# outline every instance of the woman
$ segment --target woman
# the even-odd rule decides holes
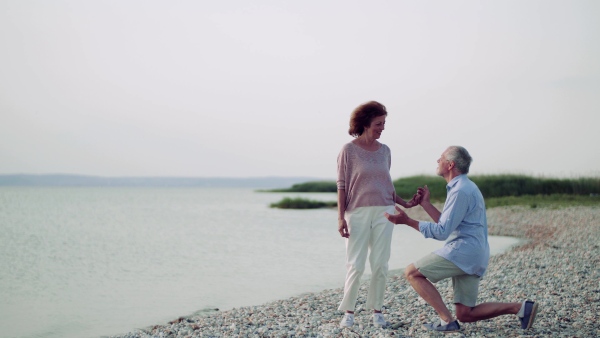
[[[390,148],[378,141],[384,129],[387,112],[385,106],[375,101],[371,101],[358,106],[351,115],[349,133],[355,139],[344,145],[338,157],[338,176],[337,180],[338,198],[338,230],[342,237],[346,238],[346,260],[347,272],[343,299],[338,310],[346,312],[340,323],[340,327],[351,327],[354,323],[354,311],[360,284],[360,279],[364,271],[368,250],[372,274],[366,307],[374,309],[373,322],[375,326],[386,326],[386,322],[381,312],[387,275],[393,225],[384,217],[385,211],[393,215],[395,203],[407,208],[417,205],[415,198],[408,202],[396,195],[390,174],[391,160]]]

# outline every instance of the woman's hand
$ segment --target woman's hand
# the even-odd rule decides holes
[[[411,208],[420,204],[421,200],[421,196],[418,191],[416,194],[414,194],[411,200],[407,202],[400,197],[401,196],[396,195],[395,202],[395,203],[400,205],[405,208]]]
[[[411,208],[420,204],[422,197],[419,193],[418,191],[416,194],[414,194],[411,200],[407,202],[406,203],[404,206],[406,208]]]
[[[349,233],[347,224],[345,218],[344,220],[343,218],[338,220],[338,230],[341,236],[345,238],[348,238],[350,234]]]

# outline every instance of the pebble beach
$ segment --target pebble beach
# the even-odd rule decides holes
[[[462,332],[446,334],[455,337],[600,337],[600,207],[574,207],[554,209],[513,206],[487,210],[489,235],[518,237],[524,239],[521,244],[491,258],[488,269],[481,283],[478,302],[522,302],[525,298],[539,302],[539,309],[533,329],[522,330],[516,316],[508,315],[474,323],[461,323]],[[360,289],[354,327],[341,329],[339,323],[343,313],[336,310],[343,293],[343,288],[330,289],[249,307],[243,307],[191,316],[175,318],[170,322],[136,330],[118,337],[128,338],[157,337],[430,337],[433,333],[423,330],[421,324],[435,320],[437,316],[431,307],[421,300],[402,275],[402,271],[390,272],[387,284],[383,312],[390,325],[384,329],[372,325],[372,311],[364,308],[368,284],[364,282]],[[443,281],[435,284],[453,312],[451,282]],[[415,219],[430,220],[419,207],[409,210],[409,215]],[[340,276],[341,285],[345,276]]]

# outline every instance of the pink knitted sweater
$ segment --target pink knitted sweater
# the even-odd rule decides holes
[[[337,190],[345,190],[346,200],[345,211],[351,211],[357,207],[374,206],[385,206],[394,205],[395,189],[390,175],[391,161],[391,153],[389,147],[383,144],[375,151],[368,151],[351,142],[344,145],[338,156],[338,167]]]

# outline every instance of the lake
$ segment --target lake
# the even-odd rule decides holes
[[[236,307],[255,305],[308,292],[343,287],[345,274],[344,259],[344,242],[337,231],[337,212],[332,209],[302,210],[284,210],[269,208],[269,204],[288,196],[332,201],[336,200],[335,194],[299,193],[264,193],[244,188],[47,187],[0,187],[0,326],[4,337],[96,337],[127,333],[135,329],[166,322],[207,309],[227,310]],[[423,239],[419,233],[405,226],[395,226],[390,269],[402,269],[417,258],[443,245],[439,242]],[[497,253],[516,243],[516,238],[490,237],[492,252]]]

